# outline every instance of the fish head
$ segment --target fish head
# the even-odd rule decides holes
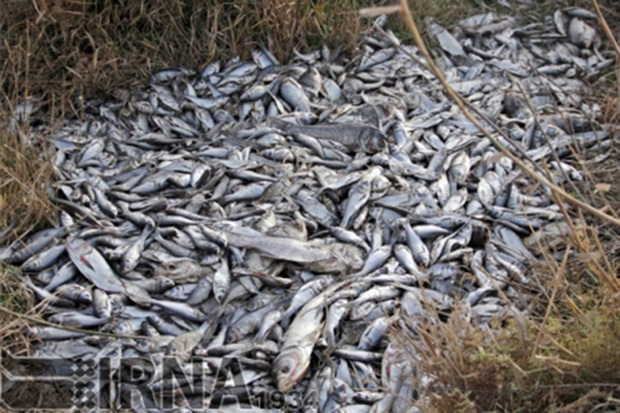
[[[39,273],[37,276],[37,280],[46,285],[50,283],[53,277],[54,273],[50,271],[46,271]]]
[[[121,261],[123,255],[121,251],[113,250],[114,251],[110,251],[107,255],[110,261]],[[121,268],[121,270],[124,274],[132,270],[130,269],[126,269],[125,266],[125,262]]]
[[[160,279],[159,283],[162,290],[167,290],[172,288],[175,286],[175,282],[171,279],[166,277],[164,277]]]
[[[126,334],[131,332],[132,330],[131,322],[125,321],[118,324],[112,329],[113,333],[118,334]]]
[[[63,314],[61,313],[57,313],[59,314],[54,314],[49,317],[49,321],[56,324],[63,324],[64,318]]]
[[[146,306],[150,304],[151,298],[149,294],[146,290],[142,288],[137,285],[128,284],[125,285],[125,293],[128,298],[136,304],[142,306]]]
[[[177,261],[172,261],[163,263],[162,267],[157,267],[155,271],[155,276],[168,276],[173,279],[177,277],[188,276],[188,277],[200,273],[201,269],[198,264],[190,260],[181,260]]]
[[[214,292],[214,297],[216,301],[218,304],[222,304],[224,300],[228,294],[228,290],[221,288],[216,288]]]
[[[168,298],[175,299],[180,297],[182,293],[182,290],[177,286],[167,289],[164,293],[164,296]]]
[[[458,183],[463,183],[463,182],[465,178],[465,171],[461,168],[451,168],[448,173],[450,179]]]
[[[236,342],[242,339],[243,335],[241,331],[236,327],[235,326],[231,326],[226,333],[226,337],[229,342]]]
[[[84,254],[88,253],[90,249],[90,245],[83,240],[74,236],[68,236],[65,241],[66,245],[68,251],[77,254]]]
[[[403,254],[410,253],[410,251],[408,251],[408,247],[402,244],[398,244],[394,245],[394,253],[398,255]]]
[[[156,326],[154,327],[161,326],[164,322],[162,318],[155,314],[151,314],[147,316],[147,320],[151,325]]]
[[[371,190],[374,192],[379,193],[387,191],[392,185],[390,180],[386,177],[382,175],[379,175],[372,180],[371,186]]]
[[[27,329],[27,336],[31,338],[36,340],[40,340],[41,332],[42,332],[41,328],[37,327],[31,327]]]
[[[110,294],[109,297],[112,310],[113,314],[122,314],[124,311],[126,306],[125,303],[125,297],[124,295],[116,294]]]
[[[80,291],[77,296],[78,297],[78,301],[82,303],[88,304],[92,303],[93,299],[92,293],[89,290],[85,289],[81,291]]]
[[[168,347],[168,354],[174,356],[180,355],[184,350],[182,343],[178,341],[172,340],[174,341],[171,341]]]
[[[394,138],[386,136],[377,129],[373,128],[366,128],[359,136],[359,145],[367,151],[372,152],[378,152],[382,150],[390,143],[394,144],[395,142]]]
[[[96,312],[98,313],[101,318],[107,318],[111,317],[112,314],[111,307],[104,305],[103,306],[99,306],[96,308]]]
[[[129,261],[123,261],[120,267],[121,271],[122,274],[126,274],[130,272],[134,269],[135,265]],[[122,258],[122,255],[121,257],[118,258]]]
[[[309,365],[310,359],[309,355],[300,348],[298,347],[288,347],[282,351],[274,361],[272,372],[277,385],[278,390],[284,393],[288,392],[292,389],[301,381],[305,374]]]

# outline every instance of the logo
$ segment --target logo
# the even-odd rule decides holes
[[[0,355],[0,405],[7,411],[19,412],[33,409],[53,411],[110,411],[129,410],[174,412],[181,408],[208,412],[226,406],[234,405],[240,410],[255,411],[262,408],[286,411],[298,410],[312,402],[316,402],[316,395],[303,394],[293,391],[285,394],[275,390],[269,372],[245,364],[243,359],[232,357],[205,359],[198,358],[183,362],[172,356],[154,359],[150,356],[127,357],[106,355],[101,357],[87,355],[69,359],[56,357],[42,358],[15,357],[3,351]],[[55,397],[46,397],[43,388],[55,390]]]

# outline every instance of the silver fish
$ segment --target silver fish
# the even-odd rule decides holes
[[[126,273],[134,270],[138,263],[141,252],[145,249],[146,241],[150,234],[153,228],[146,226],[142,233],[127,249],[124,253],[122,257],[121,272]]]
[[[22,270],[30,272],[39,271],[49,267],[55,263],[61,255],[65,252],[66,248],[64,244],[59,244],[41,252],[33,256],[23,263],[21,267]]]
[[[103,257],[98,251],[83,240],[73,237],[66,238],[66,248],[71,260],[77,269],[92,283],[98,288],[107,292],[116,293],[123,293],[125,289],[124,285]]]
[[[219,303],[223,302],[229,292],[231,280],[231,276],[228,264],[228,261],[225,257],[222,261],[220,266],[213,276],[212,284],[213,288],[213,294],[215,298]]]
[[[285,77],[282,81],[280,85],[280,93],[285,101],[289,104],[295,109],[304,112],[310,112],[310,103],[308,98],[302,86],[296,81],[289,77]]]

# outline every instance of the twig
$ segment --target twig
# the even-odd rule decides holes
[[[595,10],[599,20],[599,22],[603,28],[603,30],[614,48],[616,53],[616,83],[618,95],[617,104],[617,110],[620,114],[620,53],[620,47],[617,42],[603,15],[597,0],[592,0],[593,6]]]
[[[620,57],[620,47],[617,42],[603,15],[597,0],[592,0],[593,6],[599,19],[599,22],[603,28],[603,30],[610,41],[615,50],[617,57]]]

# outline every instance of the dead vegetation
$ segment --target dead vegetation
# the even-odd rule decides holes
[[[7,132],[0,132],[0,242],[6,244],[16,240],[40,226],[51,223],[50,218],[54,216],[54,208],[49,199],[48,191],[50,186],[52,173],[52,166],[45,154],[47,151],[39,144],[33,146],[30,141],[20,138],[27,135]]]
[[[284,62],[296,49],[303,51],[325,44],[333,48],[342,46],[345,52],[354,49],[359,32],[368,27],[368,22],[357,18],[357,8],[395,3],[390,1],[352,0],[275,0],[267,2],[248,0],[137,0],[7,0],[0,18],[0,156],[0,243],[11,242],[53,219],[54,210],[47,193],[53,171],[41,142],[28,142],[31,130],[8,131],[10,115],[27,96],[37,96],[49,124],[59,117],[80,115],[79,97],[105,96],[143,81],[154,71],[170,66],[201,67],[215,58],[224,59],[237,54],[247,58],[253,47],[262,42]],[[620,339],[618,279],[620,264],[620,231],[598,220],[570,211],[576,227],[572,240],[567,240],[565,260],[558,264],[547,250],[548,264],[533,271],[534,286],[525,291],[530,303],[527,314],[511,316],[486,331],[471,322],[465,310],[455,311],[446,322],[424,322],[415,341],[401,331],[393,331],[393,338],[409,348],[418,376],[430,379],[418,398],[424,411],[549,411],[564,412],[609,411],[620,403]],[[580,198],[610,214],[620,210],[620,187],[614,183],[620,172],[618,148],[602,164],[585,160],[580,164],[588,179],[578,188]],[[497,10],[511,12],[489,0],[410,0],[410,6],[421,29],[428,15],[447,26],[469,13]],[[32,307],[33,298],[8,267],[0,269],[0,306],[24,314]],[[28,350],[24,320],[0,311],[0,346],[17,356]],[[616,69],[598,81],[593,90],[608,90],[596,97],[603,108],[605,123],[617,123],[620,118]],[[620,39],[620,3],[613,0],[602,0],[600,5],[616,37]],[[565,1],[549,0],[540,2],[541,12],[552,11],[560,4],[591,8],[591,0]],[[389,27],[402,37],[411,37],[401,19],[390,16]],[[519,14],[525,9],[517,7],[512,13]],[[17,392],[16,400],[28,396]]]
[[[18,313],[27,313],[34,305],[34,298],[32,293],[18,278],[15,270],[8,266],[0,266],[0,306],[3,308],[9,308]],[[5,351],[8,351],[15,355],[23,355],[28,353],[28,341],[24,336],[24,331],[22,321],[9,315],[0,309],[0,324],[2,327],[2,333],[0,336],[0,348]]]

